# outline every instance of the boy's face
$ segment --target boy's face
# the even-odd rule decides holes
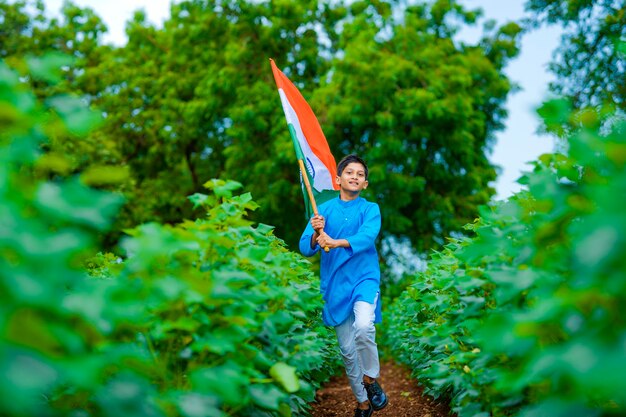
[[[368,187],[368,182],[365,176],[365,169],[363,165],[357,162],[353,162],[348,164],[336,178],[336,183],[340,186],[341,190],[354,194],[357,194]]]

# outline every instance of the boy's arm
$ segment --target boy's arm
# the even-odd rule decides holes
[[[351,244],[345,239],[332,239],[329,235],[322,231],[318,239],[317,237],[316,242],[319,246],[331,249],[340,248],[338,247],[349,248]]]
[[[379,206],[376,203],[368,208],[364,215],[364,220],[356,234],[345,238],[334,239],[328,235],[322,230],[318,239],[316,239],[318,246],[327,247],[331,249],[338,248],[346,248],[350,256],[374,246],[376,238],[380,230],[381,224],[381,218]]]
[[[317,238],[315,235],[319,236],[317,232],[312,228],[311,223],[308,223],[300,239],[299,246],[300,251],[303,255],[308,257],[313,255],[319,251],[320,247],[314,243]]]

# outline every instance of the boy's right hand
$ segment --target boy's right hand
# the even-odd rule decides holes
[[[311,219],[311,224],[314,230],[317,231],[323,230],[325,226],[325,221],[324,217],[318,214],[318,215],[313,216]]]

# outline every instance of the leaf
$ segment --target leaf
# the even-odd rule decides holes
[[[181,411],[184,417],[223,417],[224,413],[219,409],[219,399],[215,397],[193,393],[181,395],[177,400]]]
[[[254,403],[262,408],[270,410],[278,410],[282,401],[286,401],[288,397],[275,386],[273,385],[254,384],[249,387],[249,392]]]
[[[543,118],[548,127],[559,128],[568,123],[572,109],[571,103],[565,99],[555,99],[546,102],[541,105],[537,111],[539,115]]]
[[[193,208],[197,208],[204,205],[207,201],[209,197],[205,194],[197,193],[192,194],[194,195],[188,196],[188,198],[193,204]]]
[[[91,166],[82,173],[80,177],[84,183],[91,186],[104,185],[111,185],[123,183],[125,181],[129,178],[129,171],[128,167],[110,166]]]
[[[216,196],[224,198],[232,198],[232,192],[242,187],[242,184],[238,182],[229,180],[230,181],[226,181],[218,179],[212,179],[204,184],[205,188],[212,189]]]
[[[113,216],[123,201],[121,196],[89,189],[85,187],[76,181],[70,181],[64,184],[46,183],[41,184],[36,195],[36,203],[39,207],[50,215],[62,220],[71,221],[96,228],[101,230],[107,228]]]
[[[286,403],[281,403],[279,406],[279,415],[282,417],[290,417],[293,415],[291,407]]]
[[[100,113],[90,110],[82,100],[78,98],[69,96],[56,96],[48,100],[49,105],[56,110],[64,122],[69,132],[81,136],[98,127],[102,122],[102,117]]]
[[[592,267],[600,263],[615,251],[619,241],[619,232],[615,226],[600,223],[590,231],[588,235],[583,237],[581,241],[576,245],[575,252],[577,256],[577,262],[588,267]]]
[[[296,368],[290,366],[282,362],[278,362],[270,368],[270,376],[282,386],[287,392],[291,393],[296,392],[300,389],[300,385],[299,380],[296,374]]]
[[[74,63],[75,59],[69,55],[56,52],[47,52],[46,54],[40,57],[30,56],[26,58],[26,62],[33,78],[53,84],[57,84],[63,79],[62,68],[72,65]]]
[[[237,347],[247,335],[238,334],[230,328],[223,329],[214,329],[209,333],[198,338],[199,340],[195,341],[192,347],[195,351],[202,351],[204,350],[215,353],[219,355],[223,355],[237,352]]]
[[[259,223],[256,229],[258,233],[263,234],[261,235],[266,235],[272,232],[275,228],[275,226],[269,225],[263,223]]]
[[[245,404],[245,388],[249,382],[247,377],[243,373],[241,367],[233,361],[227,361],[224,365],[208,368],[203,368],[196,370],[189,376],[194,388],[204,391],[216,394],[220,400],[229,405],[240,405]]]
[[[517,290],[523,290],[528,288],[533,285],[536,279],[536,275],[534,271],[530,269],[515,270],[511,269],[504,270],[492,270],[485,273],[497,284],[500,285],[506,284],[511,286]]]

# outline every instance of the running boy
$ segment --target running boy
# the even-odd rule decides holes
[[[389,403],[386,395],[376,380],[380,370],[374,323],[381,322],[380,291],[380,271],[375,241],[381,226],[381,218],[379,206],[360,197],[360,192],[368,187],[368,169],[364,160],[355,155],[348,155],[338,163],[336,181],[340,188],[339,197],[326,202],[319,207],[319,214],[313,217],[302,234],[299,245],[301,253],[306,256],[312,256],[323,247],[328,247],[330,252],[321,251],[321,291],[324,301],[323,320],[326,325],[334,326],[351,388],[358,402],[354,417],[370,417],[374,411],[384,408]]]

